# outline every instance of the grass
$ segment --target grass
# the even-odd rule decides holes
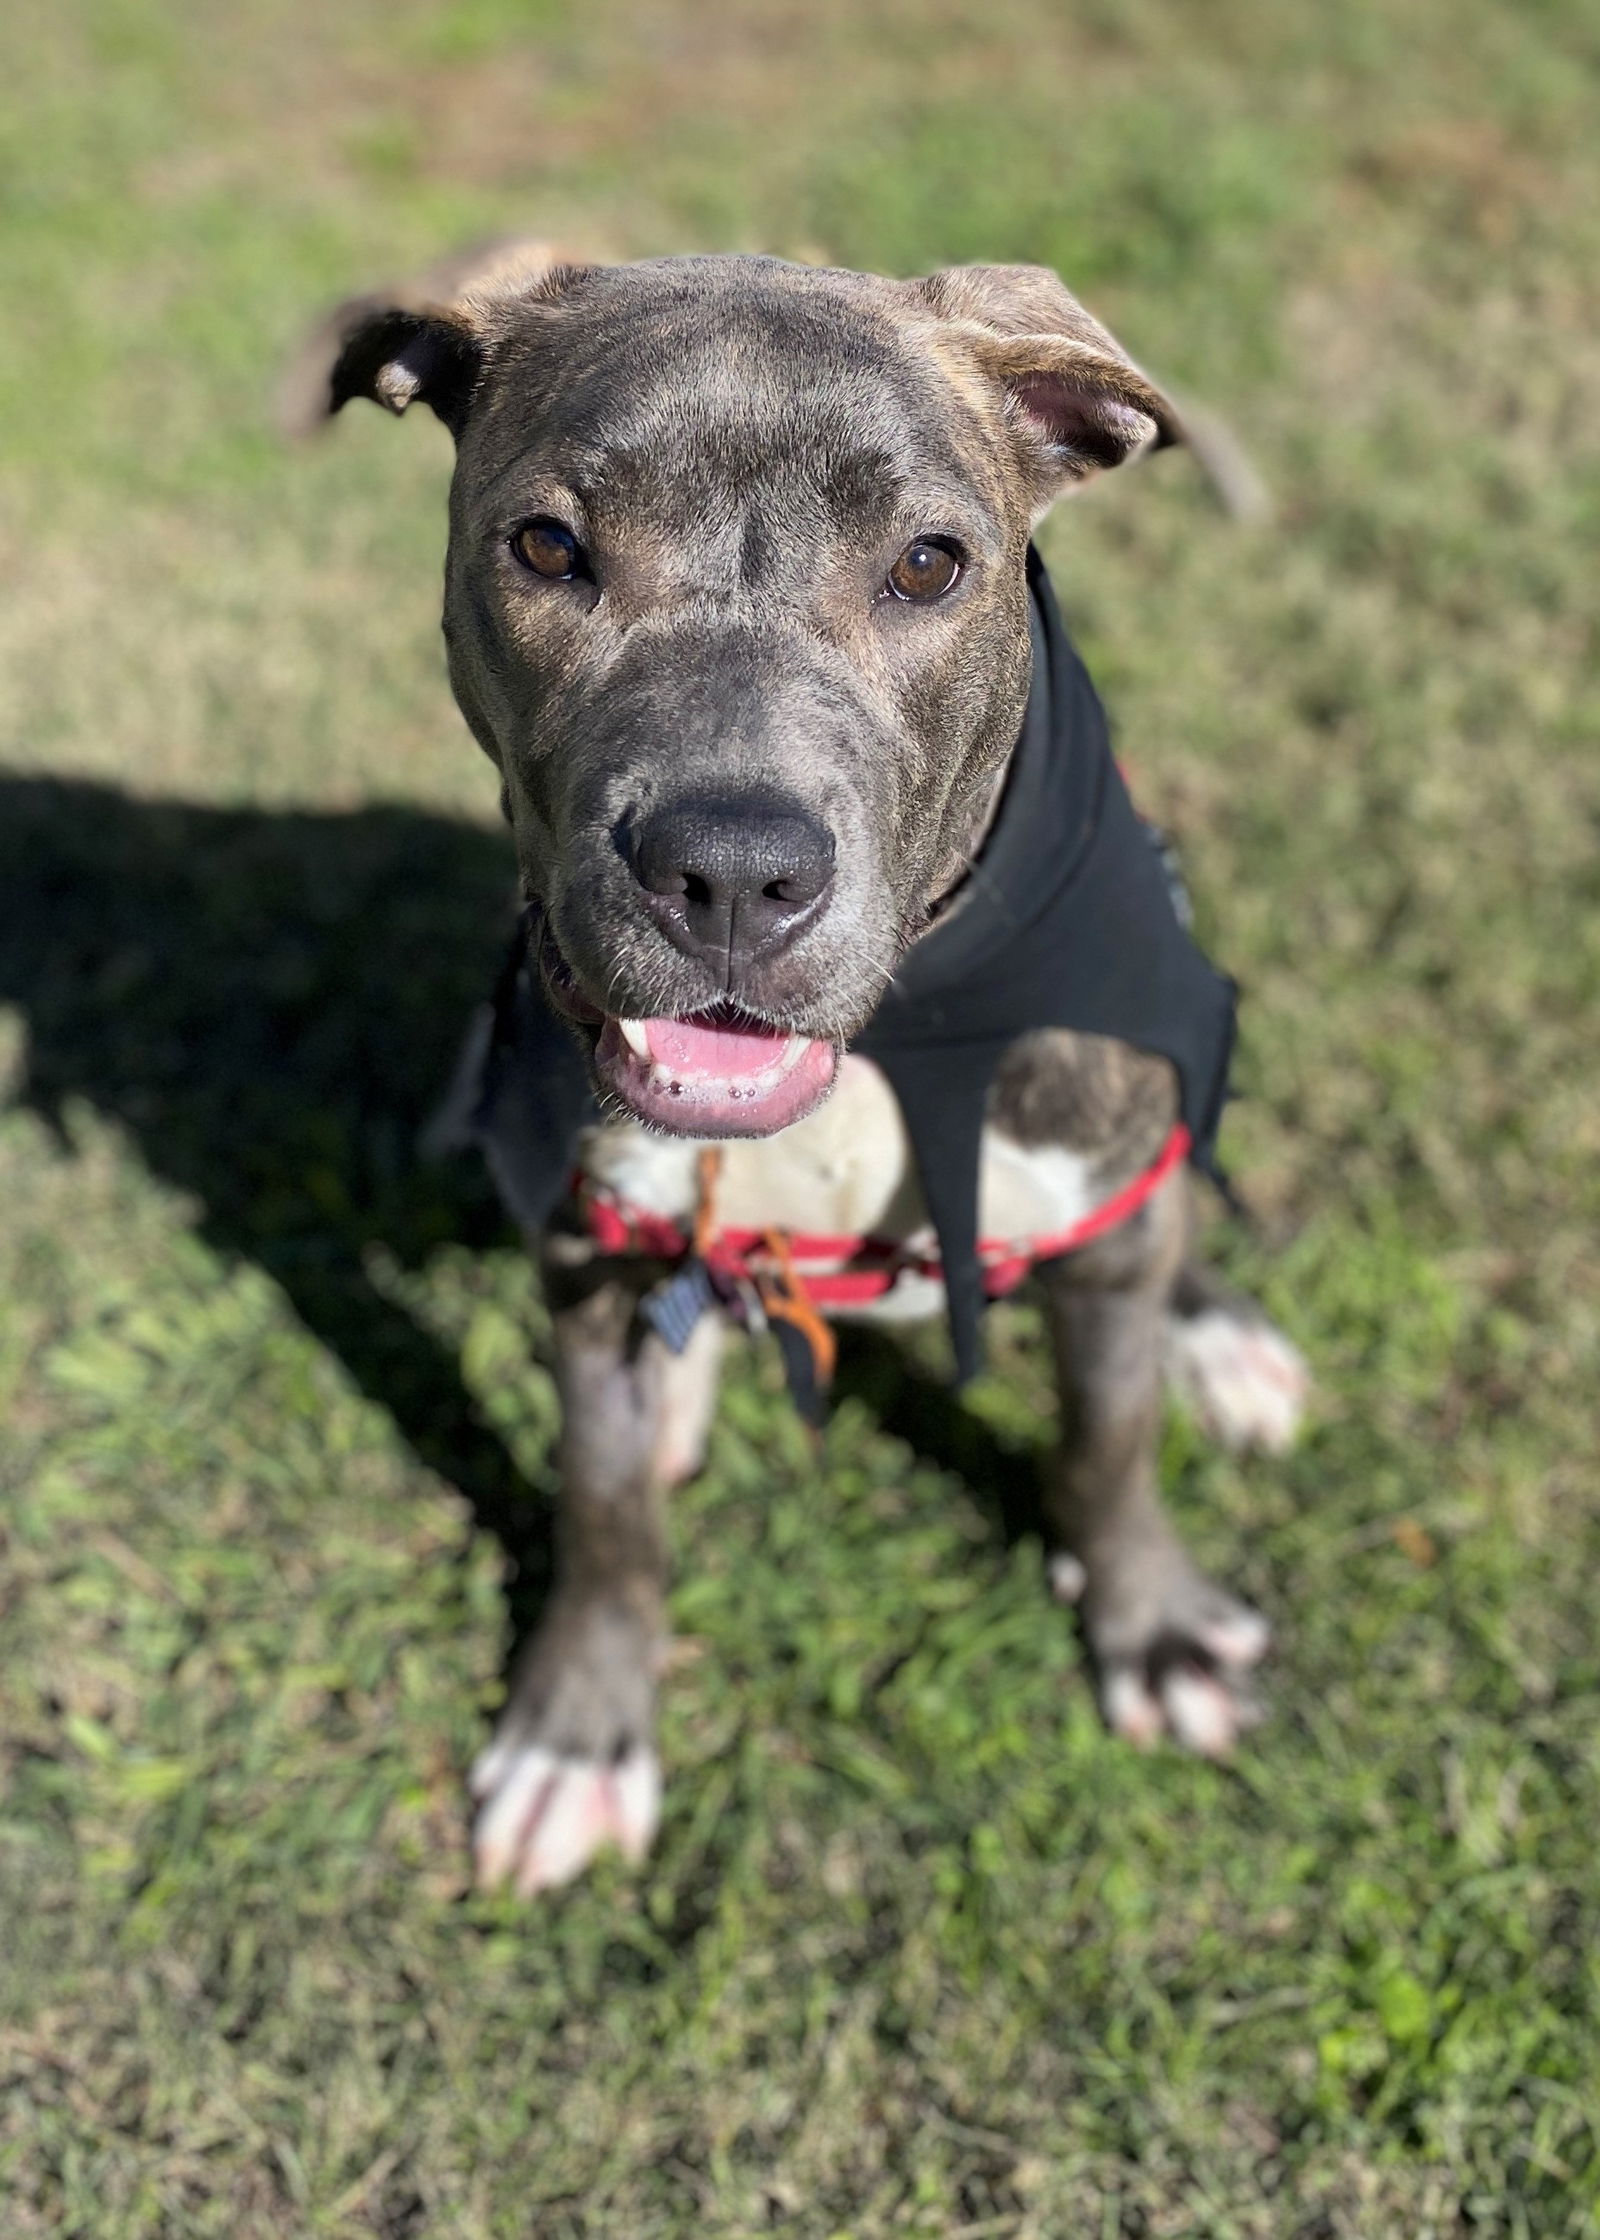
[[[1600,25],[1585,0],[1284,1],[709,2],[241,0],[228,9],[74,0],[14,28],[2,103],[0,993],[0,2231],[115,2239],[355,2235],[1298,2240],[1600,2232],[1595,1378],[1600,1324],[1596,680]],[[1238,1466],[1169,1425],[1171,1500],[1205,1558],[1276,1619],[1275,1718],[1230,1771],[1107,1742],[1024,1521],[1046,1397],[1028,1310],[998,1323],[995,1371],[959,1412],[885,1351],[857,1348],[818,1462],[758,1354],[732,1376],[707,1475],[675,1503],[677,1660],[666,1691],[667,1818],[657,1859],[531,1912],[467,1892],[461,1781],[544,1575],[552,1405],[537,1289],[474,1173],[418,1167],[410,1147],[501,940],[507,863],[487,771],[446,700],[434,631],[448,448],[439,430],[352,413],[323,447],[286,455],[266,406],[285,351],[326,299],[476,235],[520,227],[619,252],[751,245],[907,271],[966,256],[1055,262],[1149,363],[1235,420],[1279,494],[1277,523],[1245,534],[1219,519],[1181,458],[1108,482],[1050,527],[1046,546],[1147,804],[1181,835],[1209,941],[1247,985],[1243,1087],[1227,1144],[1259,1222],[1216,1243],[1314,1357],[1319,1415],[1291,1460]]]

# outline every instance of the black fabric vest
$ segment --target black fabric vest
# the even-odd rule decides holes
[[[854,1049],[871,1058],[891,1082],[905,1120],[925,1200],[940,1243],[958,1376],[965,1380],[979,1367],[983,1289],[977,1253],[980,1143],[990,1085],[1004,1050],[1020,1035],[1051,1027],[1111,1037],[1165,1057],[1174,1065],[1192,1162],[1212,1172],[1234,1034],[1235,985],[1213,968],[1186,931],[1163,856],[1133,806],[1111,753],[1104,710],[1065,632],[1043,564],[1030,550],[1032,677],[1024,722],[996,815],[954,909],[912,945]],[[542,1228],[565,1191],[574,1165],[579,1131],[598,1117],[580,1047],[547,1005],[522,937],[503,971],[487,1030],[468,1055],[440,1140],[478,1142],[509,1210],[526,1228]]]

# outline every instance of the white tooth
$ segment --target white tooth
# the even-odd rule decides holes
[[[617,1024],[624,1041],[640,1060],[648,1065],[651,1061],[645,1022],[639,1019],[619,1018]]]
[[[777,1079],[785,1078],[801,1063],[810,1045],[810,1038],[799,1035],[791,1035],[787,1041],[782,1055],[768,1071]]]

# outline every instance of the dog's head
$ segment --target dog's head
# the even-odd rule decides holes
[[[766,1134],[799,1118],[827,1093],[841,1046],[869,1018],[897,961],[963,867],[1019,728],[1030,677],[1024,555],[1033,523],[1064,488],[1176,433],[1171,407],[1051,273],[1032,267],[958,269],[909,283],[742,256],[583,266],[519,248],[422,290],[347,305],[326,330],[302,410],[320,417],[363,395],[398,411],[424,400],[457,438],[444,621],[453,687],[469,725],[500,771],[526,895],[541,911],[543,968],[553,999],[589,1037],[601,1088],[638,1118],[695,1136]]]

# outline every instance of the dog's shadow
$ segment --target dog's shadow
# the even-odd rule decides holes
[[[21,1099],[56,1126],[77,1097],[123,1124],[153,1171],[199,1200],[205,1237],[225,1253],[253,1258],[279,1282],[303,1321],[394,1419],[416,1453],[463,1495],[515,1564],[514,1629],[527,1631],[550,1573],[549,1513],[473,1406],[452,1354],[372,1285],[364,1258],[375,1243],[412,1268],[450,1240],[485,1246],[513,1240],[478,1160],[424,1161],[417,1140],[448,1082],[470,1011],[488,992],[512,921],[510,839],[466,822],[398,805],[336,813],[223,809],[135,798],[103,784],[0,775],[0,1001],[21,1011],[28,1037]],[[951,1397],[920,1379],[888,1344],[859,1336],[845,1346],[841,1386],[862,1396],[886,1426],[968,1482],[1008,1537],[1024,1523],[1017,1465]]]

